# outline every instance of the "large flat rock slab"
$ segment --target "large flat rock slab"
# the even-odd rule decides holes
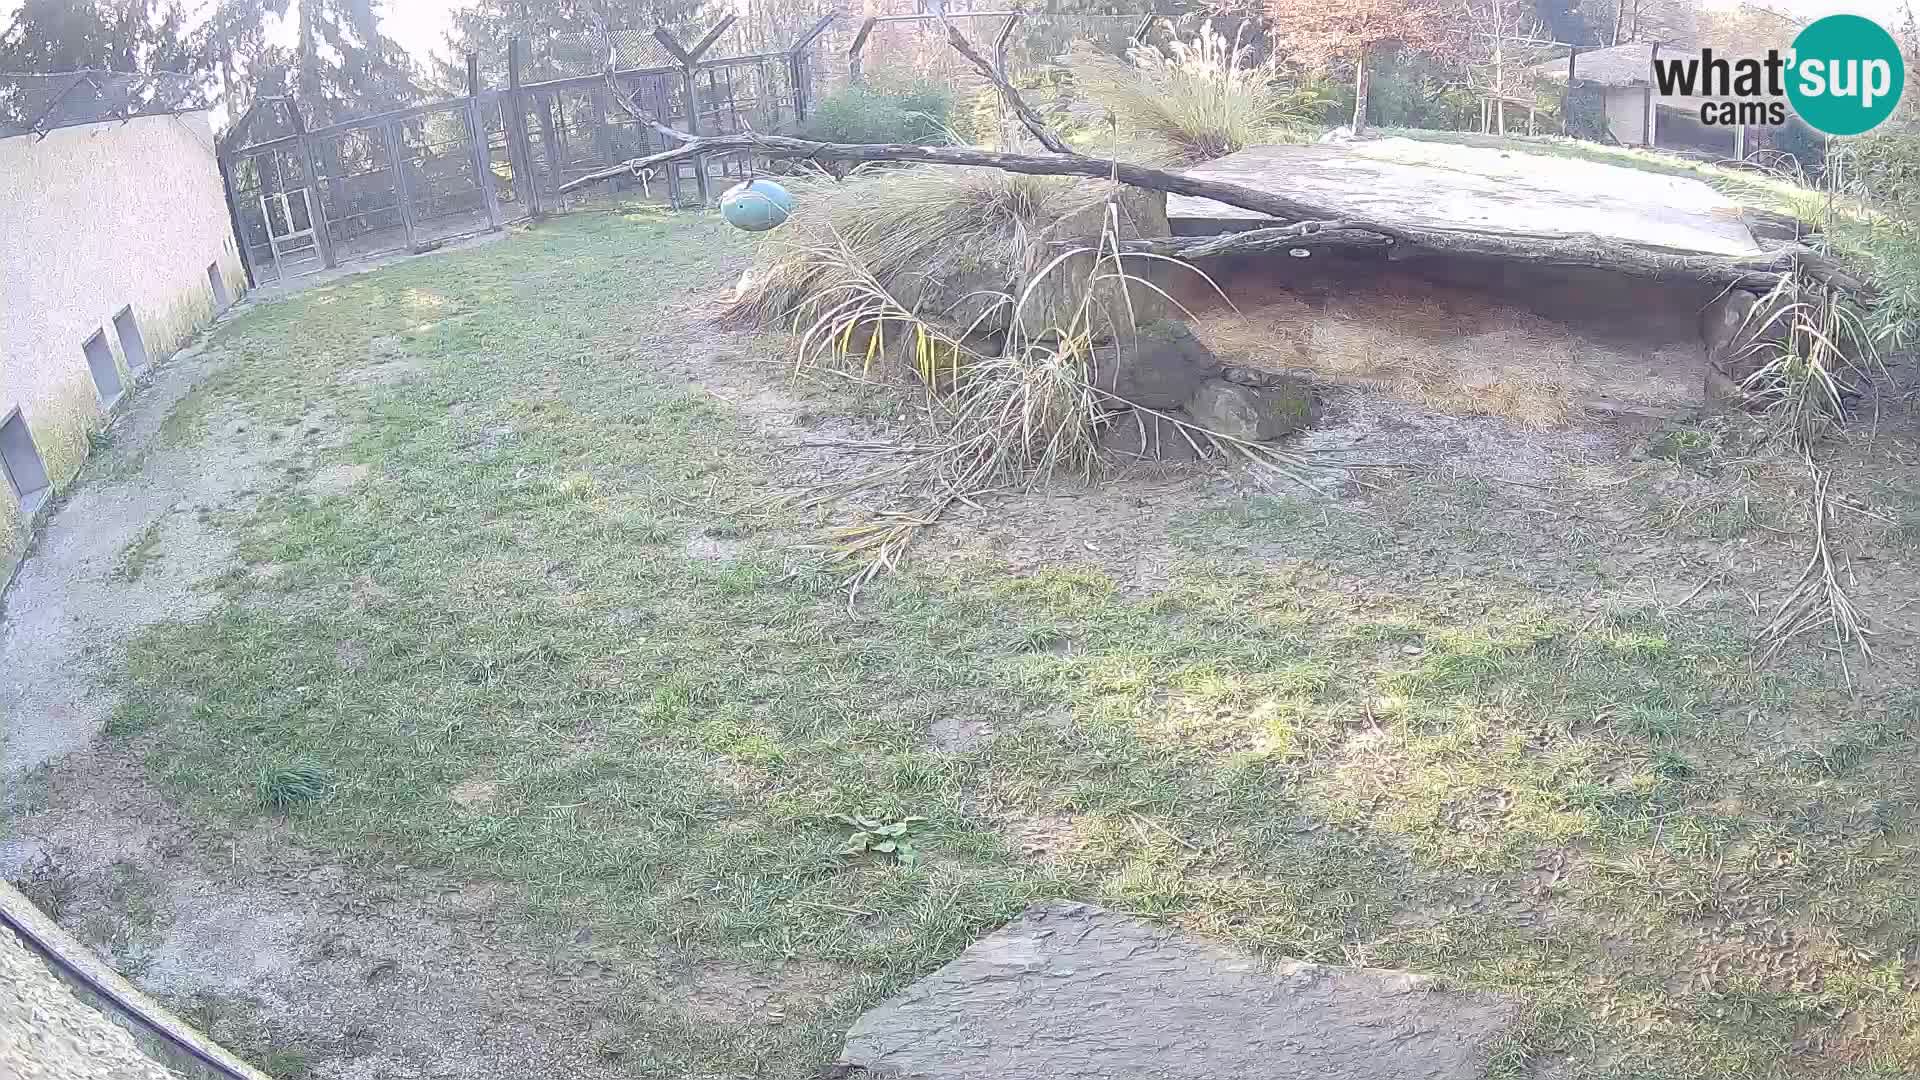
[[[1509,150],[1387,137],[1341,144],[1255,146],[1188,170],[1188,174],[1313,201],[1340,212],[1392,224],[1524,234],[1590,233],[1623,241],[1707,254],[1742,255],[1760,251],[1736,203],[1696,178],[1658,174],[1615,165]],[[1167,215],[1176,232],[1197,233],[1249,227],[1264,216],[1205,199],[1175,195],[1168,199]]]
[[[1464,1080],[1482,1077],[1494,1043],[1515,1017],[1516,1004],[1493,995],[1443,990],[1430,978],[1395,971],[1265,963],[1253,957],[1195,941],[1089,904],[1058,903],[1040,906],[970,947],[959,958],[859,1018],[848,1034],[838,1075],[910,1080]]]

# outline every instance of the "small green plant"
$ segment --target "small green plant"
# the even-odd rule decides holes
[[[953,107],[952,95],[947,88],[926,81],[893,88],[853,86],[832,93],[819,102],[801,133],[803,137],[827,142],[943,144],[953,141],[950,130]]]
[[[1678,781],[1694,779],[1698,774],[1697,768],[1684,757],[1671,751],[1661,750],[1656,753],[1652,765],[1652,771],[1658,776],[1664,779]]]
[[[1697,427],[1684,427],[1668,430],[1657,435],[1648,443],[1647,454],[1651,457],[1693,467],[1701,465],[1710,458],[1714,442],[1712,434]]]
[[[260,804],[271,809],[284,812],[297,806],[317,801],[326,797],[335,785],[331,772],[307,763],[265,768],[256,779],[256,796]]]
[[[831,820],[850,827],[854,830],[839,854],[856,857],[873,856],[884,858],[890,857],[907,866],[912,866],[917,860],[917,852],[910,840],[910,833],[926,819],[919,816],[908,816],[892,820],[864,815],[834,814]]]

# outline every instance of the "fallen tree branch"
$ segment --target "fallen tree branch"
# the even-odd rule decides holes
[[[736,134],[691,138],[670,149],[582,176],[560,186],[563,193],[661,164],[705,153],[752,150],[770,158],[789,158],[828,161],[884,161],[986,167],[1022,174],[1114,178],[1127,185],[1210,199],[1288,221],[1318,220],[1340,216],[1320,206],[1282,195],[1127,163],[1092,158],[1069,152],[1046,155],[1011,154],[960,147],[901,144],[841,144],[749,132]],[[1349,225],[1395,238],[1403,233],[1399,227],[1380,222],[1348,218]]]
[[[698,154],[749,149],[767,157],[839,161],[885,161],[984,167],[1025,174],[1113,178],[1130,186],[1204,198],[1273,217],[1292,224],[1214,237],[1134,240],[1122,245],[1132,250],[1192,258],[1292,247],[1387,248],[1396,259],[1422,253],[1488,258],[1541,265],[1591,267],[1644,278],[1691,280],[1715,286],[1767,290],[1794,267],[1860,301],[1871,302],[1874,290],[1851,276],[1830,258],[1803,247],[1789,246],[1750,256],[1719,256],[1631,243],[1586,233],[1526,234],[1406,226],[1344,216],[1332,209],[1288,196],[1141,166],[1066,153],[1047,155],[1008,154],[970,148],[897,144],[840,144],[748,132],[724,136],[688,137],[676,147],[578,178],[560,186],[561,193]]]
[[[670,142],[685,143],[691,141],[696,137],[664,124],[650,113],[642,109],[621,90],[613,72],[610,68],[605,75],[610,93],[614,101],[630,118],[660,134]]]
[[[1397,235],[1390,238],[1369,227],[1336,218],[1206,237],[1139,238],[1120,242],[1121,250],[1170,256],[1187,260],[1280,250],[1355,249],[1393,248],[1396,259],[1422,253],[1486,258],[1537,265],[1594,268],[1640,278],[1696,281],[1709,285],[1767,291],[1785,274],[1797,269],[1863,302],[1871,302],[1873,289],[1851,276],[1830,257],[1796,244],[1749,256],[1719,256],[1630,243],[1587,233],[1541,234],[1500,233],[1477,230],[1397,227]]]
[[[1171,256],[1188,260],[1229,255],[1327,247],[1384,248],[1393,246],[1394,239],[1369,229],[1352,227],[1350,221],[1336,220],[1304,221],[1289,225],[1260,228],[1211,236],[1138,238],[1118,241],[1122,252]]]

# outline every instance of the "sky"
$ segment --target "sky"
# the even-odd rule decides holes
[[[467,0],[383,0],[381,7],[381,29],[423,63],[430,52],[445,51],[444,37],[452,11],[464,5]],[[1891,27],[1897,22],[1905,0],[1761,0],[1762,5],[1808,19],[1835,13],[1852,13],[1864,15]],[[0,0],[0,26],[4,24],[18,7],[21,0]],[[1733,7],[1740,0],[1704,0],[1708,7]],[[1919,9],[1920,0],[1913,0]]]
[[[385,0],[381,5],[381,26],[384,33],[398,42],[422,62],[431,51],[445,52],[444,35],[449,26],[450,12],[464,5],[463,0]],[[20,6],[22,0],[0,0],[0,29],[7,25]],[[198,6],[194,0],[188,0],[187,7],[191,9]]]
[[[444,34],[448,27],[451,10],[464,5],[458,0],[387,0],[382,6],[381,30],[422,61],[432,51],[445,51]],[[0,0],[0,6],[11,1]]]

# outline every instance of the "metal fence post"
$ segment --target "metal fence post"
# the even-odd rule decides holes
[[[258,288],[258,277],[239,213],[232,172],[232,159],[230,153],[222,152],[217,156],[217,165],[222,178],[230,224],[241,259],[249,291]]]
[[[295,103],[289,101],[287,112],[296,132],[296,142],[307,181],[306,188],[309,193],[308,206],[310,225],[313,229],[317,248],[324,268],[333,269],[336,264],[332,243],[331,232],[324,206],[324,197],[319,189],[319,171],[305,120]]]
[[[539,179],[535,173],[525,125],[526,104],[521,85],[520,57],[521,39],[516,35],[509,41],[509,89],[502,105],[509,146],[509,156],[516,182],[527,205],[530,216],[537,221],[543,216]]]
[[[698,137],[700,133],[697,76],[697,67],[689,66],[682,69],[687,107],[686,125],[688,134]],[[710,196],[706,164],[704,155],[695,155],[692,160],[694,164],[696,189],[702,208],[707,206]]]
[[[687,49],[664,27],[655,28],[654,36],[681,64],[686,105],[686,124],[687,134],[698,137],[700,133],[698,84],[697,79],[700,58],[734,22],[737,16],[730,14],[705,34],[692,49]],[[693,159],[697,192],[703,209],[710,200],[709,180],[704,155],[695,155]]]
[[[502,225],[497,193],[494,187],[486,129],[481,117],[477,100],[479,83],[477,54],[469,53],[467,57],[468,81],[468,94],[464,110],[476,180],[488,215],[489,231],[498,231]]]
[[[839,12],[829,12],[818,20],[809,31],[796,41],[789,51],[789,72],[796,123],[804,123],[809,107],[810,76],[808,51],[812,45],[839,17]]]
[[[420,251],[410,188],[407,180],[405,164],[402,154],[402,142],[398,136],[397,121],[390,121],[381,125],[382,140],[388,157],[393,176],[398,207],[406,236],[409,251],[416,252]]]

